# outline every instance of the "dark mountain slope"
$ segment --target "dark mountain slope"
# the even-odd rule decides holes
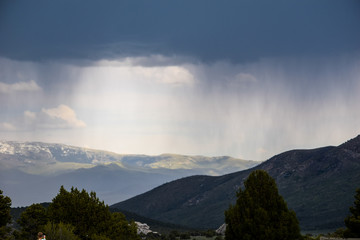
[[[355,189],[360,187],[360,134],[359,136],[337,147],[327,147],[309,150],[293,150],[275,156],[256,167],[251,169],[217,177],[203,176],[194,176],[177,180],[163,185],[148,192],[112,206],[159,220],[199,228],[216,228],[224,222],[224,211],[228,208],[229,204],[235,202],[236,192],[251,171],[255,169],[264,169],[276,180],[280,192],[287,202],[289,207],[296,211],[302,230],[319,229],[331,229],[343,226],[343,220],[348,213],[348,208],[352,205]]]

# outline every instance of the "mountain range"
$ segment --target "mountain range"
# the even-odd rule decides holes
[[[33,203],[49,202],[58,192],[62,184],[66,188],[75,187],[89,191],[95,191],[100,199],[110,204],[135,196],[162,184],[179,178],[196,174],[220,175],[237,170],[246,169],[260,163],[255,161],[248,161],[225,156],[219,157],[190,156],[171,154],[164,154],[157,156],[117,154],[110,152],[57,144],[34,142],[22,142],[0,141],[0,187],[12,200],[13,206],[27,206]]]
[[[224,211],[236,201],[236,192],[250,173],[256,169],[266,170],[276,181],[280,193],[286,201],[289,208],[295,210],[302,231],[313,230],[332,230],[344,226],[344,219],[349,213],[349,207],[353,205],[355,190],[360,187],[360,135],[336,147],[332,146],[306,150],[292,150],[279,154],[252,168],[220,176],[213,176],[199,175],[182,178],[162,185],[152,190],[122,202],[112,205],[111,208],[133,212],[140,215],[161,221],[178,224],[195,228],[216,229],[224,222]]]

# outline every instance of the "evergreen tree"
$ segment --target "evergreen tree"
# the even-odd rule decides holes
[[[111,219],[108,224],[108,228],[106,236],[107,236],[111,239],[125,240],[132,239],[133,236],[137,236],[137,227],[135,223],[136,222],[131,222],[129,225],[129,223],[126,219],[125,215],[119,212],[112,213],[111,218]]]
[[[20,216],[20,217],[17,221],[21,228],[20,235],[22,239],[32,239],[36,238],[38,232],[43,232],[43,226],[47,223],[48,219],[47,215],[46,210],[42,205],[38,204],[33,204],[27,208],[26,209]]]
[[[242,190],[240,187],[237,196],[237,200],[235,205],[231,205],[225,213],[225,220],[227,224],[225,235],[225,239],[230,240],[290,240],[301,239],[299,224],[294,211],[290,211],[287,207],[287,204],[279,193],[274,179],[273,179],[263,170],[256,170],[252,172],[244,183],[246,189]]]
[[[59,223],[61,222],[75,226],[75,233],[82,238],[86,238],[86,236],[90,236],[99,232],[104,232],[106,228],[106,223],[111,216],[111,214],[107,206],[96,197],[96,193],[92,191],[89,195],[84,189],[80,191],[76,188],[72,188],[69,193],[62,185],[59,192],[59,193],[53,200],[48,209],[50,219],[55,223]]]
[[[130,224],[124,219],[119,219],[119,215],[114,215],[110,212],[109,207],[97,198],[95,192],[87,193],[84,189],[80,191],[76,188],[71,188],[70,193],[62,186],[60,189],[59,193],[53,200],[48,209],[50,219],[56,223],[62,222],[66,224],[70,224],[75,227],[74,232],[77,235],[82,239],[105,239],[109,238],[122,240],[123,239],[138,239],[136,232],[136,227]]]
[[[11,200],[8,196],[4,196],[2,190],[0,190],[0,239],[6,239],[9,237],[8,235],[11,229],[6,225],[10,223],[11,223],[11,217],[10,213],[11,205]]]
[[[344,233],[344,237],[349,238],[355,238],[360,237],[360,188],[356,190],[354,205],[353,207],[350,207],[350,211],[352,215],[347,217],[345,220],[345,224],[347,228]]]

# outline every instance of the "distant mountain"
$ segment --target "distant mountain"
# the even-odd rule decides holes
[[[253,161],[247,161],[224,156],[224,157],[186,156],[185,155],[165,154],[158,156],[134,155],[121,155],[110,152],[76,147],[59,144],[53,144],[34,142],[18,142],[0,141],[0,187],[6,195],[11,197],[14,206],[25,206],[35,203],[52,201],[62,184],[67,188],[73,186],[90,191],[95,191],[100,199],[110,204],[129,198],[149,190],[161,184],[186,176],[197,174],[219,175],[230,172],[234,169],[246,169],[260,163]]]
[[[221,176],[193,176],[180,179],[160,186],[150,191],[125,201],[115,204],[111,207],[125,210],[161,221],[197,228],[208,228],[217,229],[224,221],[224,211],[228,208],[230,203],[234,203],[236,198],[236,192],[250,173],[256,169],[264,169],[276,180],[280,193],[288,203],[289,208],[295,210],[302,230],[314,230],[335,229],[344,225],[343,220],[349,213],[348,208],[353,205],[355,191],[360,185],[360,135],[355,138],[337,147],[326,147],[309,150],[292,150],[275,156],[253,168]]]

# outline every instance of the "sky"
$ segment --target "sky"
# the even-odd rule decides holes
[[[111,1],[107,0],[20,1],[1,0],[0,8],[0,140],[51,142],[105,150],[123,154],[142,154],[155,155],[166,153],[213,156],[226,156],[261,161],[287,150],[309,148],[340,144],[360,134],[360,2],[348,0],[285,0],[266,1],[262,0],[215,1],[211,0],[184,1],[144,0]]]

